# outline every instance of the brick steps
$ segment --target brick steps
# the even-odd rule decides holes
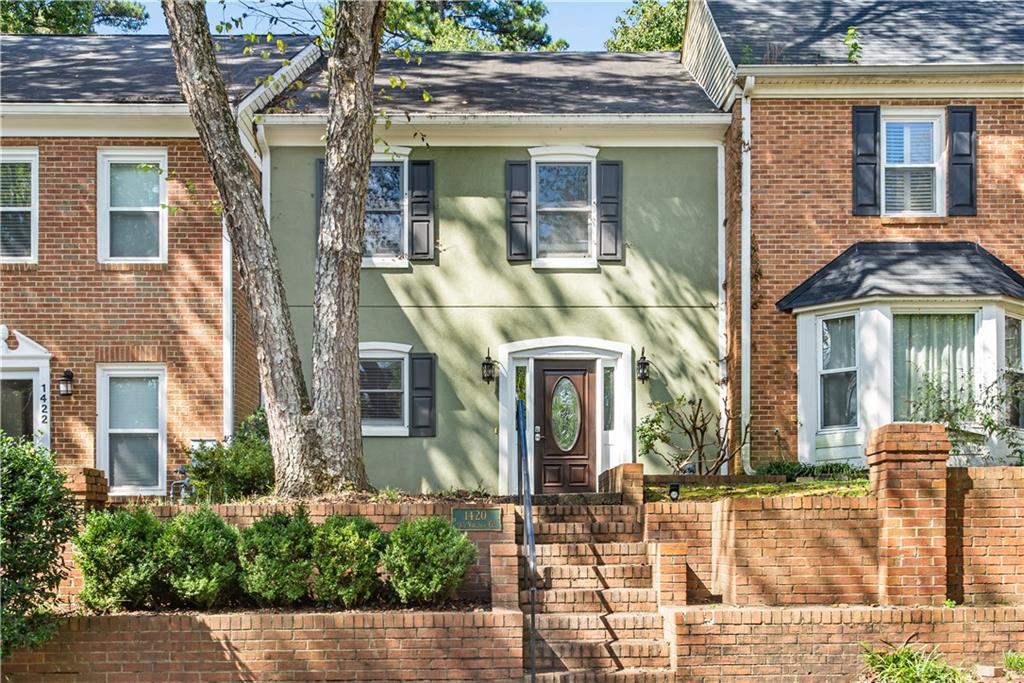
[[[615,671],[623,669],[648,668],[664,668],[669,666],[669,645],[661,640],[646,639],[640,640],[596,641],[538,641],[536,652],[536,665],[538,670],[553,671]]]
[[[625,669],[616,671],[604,672],[538,672],[536,680],[546,683],[552,682],[565,683],[668,683],[676,680],[674,673],[667,669]],[[524,677],[524,682],[531,680],[528,673]]]
[[[550,565],[537,567],[537,573],[532,582],[538,589],[557,589],[578,588],[600,589],[609,588],[650,588],[652,584],[652,567],[646,564],[610,564],[606,565]],[[525,576],[521,583],[521,588],[528,588],[531,582],[529,576]]]
[[[560,589],[540,590],[536,592],[536,608],[538,613],[575,613],[579,612],[592,613],[621,612],[657,612],[657,607],[655,590],[650,588],[612,588],[608,589]],[[530,590],[521,590],[520,595],[520,606],[527,614],[530,607]]]
[[[586,613],[554,614],[537,614],[535,618],[538,638],[554,641],[577,640],[628,640],[657,639],[663,637],[664,619],[660,614],[643,612],[621,612],[608,614]],[[526,632],[525,637],[527,643],[529,635],[529,614],[524,616]]]
[[[567,543],[536,545],[537,566],[558,564],[565,565],[601,565],[624,564],[647,564],[647,545],[641,542],[602,542],[600,543]]]
[[[535,543],[540,544],[629,542],[638,542],[643,540],[643,526],[639,520],[633,520],[626,522],[619,521],[581,522],[539,522],[534,525]]]

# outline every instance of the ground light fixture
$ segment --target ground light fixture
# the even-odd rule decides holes
[[[484,382],[489,384],[494,381],[496,364],[490,355],[488,347],[487,354],[481,363],[481,375]]]
[[[74,373],[69,369],[65,369],[62,376],[57,383],[59,396],[71,396],[73,393],[73,385]]]
[[[645,347],[642,347],[641,354],[636,363],[636,379],[642,383],[646,383],[648,381],[650,374],[650,361],[646,358],[645,351]]]
[[[680,483],[670,483],[668,493],[670,499],[674,502],[678,500],[680,496]]]

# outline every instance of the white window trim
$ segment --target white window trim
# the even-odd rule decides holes
[[[96,381],[97,394],[96,457],[97,468],[103,470],[109,476],[109,379],[121,377],[158,377],[159,382],[158,395],[158,443],[159,455],[158,472],[159,484],[151,487],[127,486],[111,486],[109,495],[118,496],[141,495],[151,495],[162,496],[166,495],[167,479],[167,393],[166,367],[163,363],[123,363],[121,364],[98,364]]]
[[[857,311],[846,312],[819,316],[816,321],[817,361],[816,367],[818,380],[817,385],[818,400],[817,411],[817,433],[856,431],[860,429],[861,418],[860,401],[860,372],[859,367],[860,337],[860,317]],[[856,373],[857,398],[856,403],[856,421],[855,425],[824,426],[824,399],[822,378],[827,375],[850,372]],[[854,339],[854,366],[830,369],[824,369],[824,352],[823,339],[825,322],[848,317],[852,318],[855,324]]]
[[[411,151],[411,147],[386,146],[377,144],[371,159],[371,164],[378,163],[401,164],[401,170],[402,194],[401,199],[402,213],[400,243],[401,247],[399,256],[364,256],[362,260],[362,267],[369,269],[391,269],[408,267],[409,263],[408,251],[410,198],[409,155]]]
[[[34,443],[48,449],[50,445],[50,439],[52,419],[50,385],[49,381],[51,355],[47,349],[27,336],[15,330],[9,330],[8,326],[0,324],[0,379],[33,379],[35,384],[33,394],[34,407],[33,414]],[[17,348],[10,349],[5,342],[12,331],[18,344]]]
[[[38,224],[39,220],[38,177],[39,160],[37,148],[21,147],[8,147],[0,149],[0,162],[7,163],[29,163],[31,171],[31,188],[30,220],[31,236],[30,255],[26,257],[0,258],[1,263],[28,263],[33,264],[38,262]],[[0,211],[24,212],[27,207],[0,207]]]
[[[531,148],[530,176],[531,190],[530,195],[532,262],[532,267],[538,269],[594,269],[598,267],[597,255],[596,204],[597,181],[596,174],[596,159],[599,152],[598,148],[579,146],[551,146]],[[590,256],[585,258],[575,257],[538,257],[538,245],[537,198],[538,194],[537,167],[538,163],[589,163],[590,207],[588,215],[589,248]]]
[[[409,355],[412,345],[390,342],[360,342],[359,347],[359,359],[377,359],[402,360],[402,406],[403,424],[391,426],[373,425],[362,425],[362,437],[409,437],[409,392],[410,378]]]
[[[881,109],[880,191],[881,211],[883,216],[916,217],[944,217],[946,213],[946,155],[945,110],[941,108],[918,108],[886,107]],[[887,122],[905,122],[934,122],[933,158],[935,164],[900,164],[900,168],[920,167],[925,168],[935,168],[935,212],[893,212],[887,211],[885,199],[886,141],[885,127]]]
[[[1012,311],[1006,311],[1001,333],[1001,342],[998,355],[1000,359],[999,366],[1001,372],[1007,371],[1024,372],[1024,314],[1018,314]],[[1006,324],[1005,319],[1013,319],[1019,321],[1022,329],[1020,355],[1022,366],[1018,368],[1009,367],[1006,360],[1008,355],[1006,347],[1007,343],[1006,334]]]
[[[167,184],[168,164],[167,149],[152,147],[98,148],[97,155],[97,256],[99,263],[151,263],[166,264],[168,259],[168,191]],[[110,246],[110,166],[114,163],[159,164],[162,171],[158,174],[159,194],[159,207],[138,207],[138,210],[159,211],[159,254],[154,257],[110,257]]]

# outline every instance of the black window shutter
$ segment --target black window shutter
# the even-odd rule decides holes
[[[507,260],[512,261],[532,260],[530,210],[530,163],[526,161],[506,161],[506,207],[507,229]]]
[[[977,171],[976,148],[976,108],[972,106],[949,106],[947,112],[948,142],[949,157],[948,162],[948,175],[947,214],[953,216],[976,215],[976,177]]]
[[[853,166],[852,171],[853,193],[853,215],[881,215],[880,186],[880,108],[876,106],[853,106]]]
[[[602,161],[598,163],[597,176],[598,248],[598,259],[604,261],[620,261],[623,257],[622,222],[622,162],[610,161]]]
[[[415,260],[432,260],[434,256],[435,228],[434,203],[434,161],[412,161],[410,165],[410,207],[409,230],[409,258]]]
[[[409,436],[414,437],[431,437],[436,436],[436,355],[431,353],[409,353],[410,366],[409,407]]]
[[[322,157],[315,161],[315,213],[316,221],[314,235],[317,244],[320,230],[320,222],[324,188],[324,175],[325,161]]]

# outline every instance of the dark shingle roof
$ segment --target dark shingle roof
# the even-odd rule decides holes
[[[419,64],[390,56],[383,57],[378,69],[377,86],[384,89],[391,100],[381,103],[385,108],[412,113],[452,114],[565,114],[720,113],[681,64],[679,54],[674,52],[620,53],[545,52],[465,53],[427,52]],[[287,110],[301,112],[326,112],[325,61],[321,61],[301,77],[308,85],[297,93],[289,93]],[[408,86],[403,90],[389,87],[388,80],[391,76],[404,78]],[[429,103],[422,100],[423,89],[433,97]]]
[[[856,25],[860,35],[861,65],[1024,62],[1024,2],[1015,0],[707,0],[713,17],[735,64],[847,64],[847,48],[842,41],[849,27]]]
[[[96,35],[74,36],[34,35],[2,35],[0,39],[0,75],[3,101],[10,103],[46,103],[69,102],[109,103],[182,103],[168,36],[154,35]],[[285,36],[286,54],[273,53],[269,58],[263,58],[256,49],[255,54],[243,55],[245,44],[241,36],[214,38],[219,47],[218,57],[230,98],[236,102],[256,88],[256,79],[280,69],[283,59],[292,57],[309,43],[306,36]]]
[[[777,308],[787,311],[800,308],[876,296],[969,296],[974,295],[1003,296],[1024,299],[1024,277],[979,245],[972,242],[860,242],[852,246],[777,302]]]

